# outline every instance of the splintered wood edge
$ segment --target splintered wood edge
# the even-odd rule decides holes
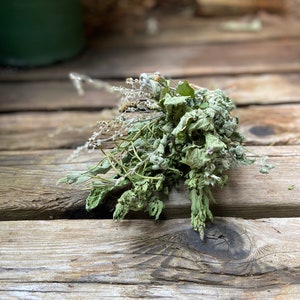
[[[70,220],[1,222],[0,232],[1,246],[0,264],[1,296],[20,296],[44,295],[48,297],[62,293],[66,295],[86,293],[86,297],[97,295],[111,295],[128,298],[135,297],[183,295],[187,296],[206,295],[214,297],[221,295],[225,299],[233,295],[251,300],[255,296],[288,296],[299,297],[300,291],[299,279],[300,273],[300,218],[248,220],[232,218],[216,218],[213,224],[208,225],[203,242],[198,234],[192,230],[189,219],[162,221],[129,220],[118,223],[108,220]]]

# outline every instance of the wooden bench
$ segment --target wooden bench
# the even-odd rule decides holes
[[[262,31],[254,33],[221,32],[217,20],[184,20],[179,24],[174,19],[164,23],[158,36],[106,37],[95,38],[81,56],[71,61],[46,68],[27,70],[2,68],[0,74],[1,115],[0,122],[0,299],[102,299],[114,298],[243,299],[296,299],[300,297],[300,59],[300,23],[285,17],[278,22],[264,25]],[[110,119],[118,100],[116,96],[89,88],[84,97],[78,96],[68,79],[68,73],[74,71],[105,79],[116,84],[122,84],[123,78],[145,72],[159,71],[163,74],[177,79],[181,78],[211,89],[220,88],[236,101],[237,107],[234,113],[240,117],[240,129],[246,137],[246,143],[251,151],[268,156],[275,169],[268,175],[259,174],[257,166],[240,167],[229,172],[230,180],[225,189],[215,191],[217,202],[212,209],[216,217],[214,223],[208,224],[204,241],[200,241],[190,224],[190,205],[184,191],[173,191],[161,221],[156,221],[140,216],[117,223],[109,219],[102,219],[95,213],[87,214],[84,209],[87,192],[76,187],[56,186],[57,180],[71,171],[82,170],[99,159],[100,153],[85,154],[68,163],[68,156],[91,135],[98,120]]]

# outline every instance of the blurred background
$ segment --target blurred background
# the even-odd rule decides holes
[[[165,22],[164,18],[168,18],[172,17],[176,18],[179,26],[182,18],[219,18],[231,16],[247,16],[252,17],[257,16],[261,13],[280,15],[287,14],[292,14],[296,16],[300,15],[299,1],[295,0],[245,0],[241,1],[235,0],[173,0],[160,1],[156,0],[135,0],[131,1],[111,0],[82,0],[85,24],[88,33],[99,32],[116,32],[128,35],[145,32],[154,33],[159,27],[159,22]],[[157,28],[153,24],[158,21]]]
[[[0,64],[23,67],[42,66],[72,58],[83,51],[84,47],[96,36],[100,37],[97,43],[102,45],[106,43],[112,45],[113,39],[116,45],[132,43],[138,45],[138,40],[156,40],[167,43],[176,39],[179,43],[188,39],[188,43],[196,42],[203,34],[202,41],[210,41],[217,32],[226,34],[235,32],[237,36],[244,33],[246,40],[249,32],[260,33],[271,27],[278,28],[293,19],[297,21],[300,15],[300,6],[298,0],[200,0],[168,0],[164,1],[152,0],[122,0],[78,0],[74,1],[70,0],[30,0],[26,1],[14,0],[3,0],[0,5]],[[214,41],[219,42],[223,40],[219,35]],[[117,39],[123,39],[122,43]]]

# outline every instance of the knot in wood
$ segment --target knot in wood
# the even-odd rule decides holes
[[[208,224],[205,230],[205,235],[203,240],[199,239],[199,234],[192,229],[185,231],[184,236],[184,242],[189,249],[198,251],[203,254],[207,254],[216,258],[227,260],[240,260],[245,258],[249,256],[251,251],[251,243],[247,235],[243,233],[241,229],[237,227],[233,224],[227,223],[223,220],[215,220],[214,223]]]

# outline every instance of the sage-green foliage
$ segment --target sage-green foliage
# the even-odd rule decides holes
[[[72,174],[61,180],[61,182],[76,183],[88,180],[90,189],[90,193],[86,201],[86,209],[89,211],[100,205],[108,194],[115,191],[122,191],[115,207],[113,218],[121,221],[129,211],[147,211],[152,216],[158,219],[164,207],[162,194],[168,195],[171,189],[183,178],[191,203],[191,221],[193,228],[203,236],[203,229],[207,220],[214,218],[208,205],[215,200],[211,190],[214,185],[224,186],[227,181],[226,171],[240,164],[248,164],[254,162],[246,157],[242,143],[244,138],[238,131],[238,119],[230,115],[235,106],[232,101],[220,90],[213,91],[203,88],[194,88],[187,81],[178,83],[175,87],[171,87],[169,81],[157,74],[142,74],[138,82],[138,90],[147,99],[136,99],[130,102],[131,110],[141,110],[142,105],[144,118],[136,118],[135,122],[126,122],[126,108],[123,114],[127,134],[114,136],[115,148],[105,154],[100,142],[98,148],[102,149],[105,156],[97,165],[82,173]],[[113,171],[109,176],[107,171]]]

